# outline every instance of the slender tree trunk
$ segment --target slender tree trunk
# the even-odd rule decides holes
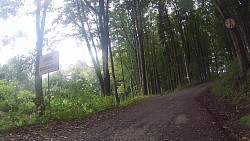
[[[146,74],[146,68],[144,52],[144,47],[143,34],[142,17],[141,6],[141,2],[139,0],[137,1],[134,0],[135,13],[136,17],[135,16],[136,24],[137,32],[139,43],[139,52],[140,66],[139,66],[141,69],[141,79],[142,93],[143,95],[147,95],[148,93],[147,83]]]
[[[104,75],[103,79],[104,83],[104,94],[108,96],[110,95],[110,77],[108,65],[108,42],[109,38],[108,31],[109,13],[108,15],[109,0],[104,4],[104,1],[105,0],[99,0],[99,23],[100,33],[100,37],[102,52],[103,70]],[[106,5],[106,9],[105,10],[105,6],[103,5]]]
[[[237,32],[235,28],[234,30],[231,30],[229,31],[235,47],[235,52],[236,50],[237,57],[239,61],[241,70],[244,74],[245,73],[249,70],[250,66],[249,61],[247,58],[246,52],[244,50],[239,44],[239,42],[235,32]]]
[[[119,52],[120,62],[122,73],[122,79],[124,91],[126,97],[127,97],[126,92],[127,94],[126,89],[126,84],[124,76],[123,62],[122,56],[121,53],[120,45],[118,49],[120,50],[118,50]]]
[[[120,101],[117,90],[117,83],[115,75],[114,65],[113,56],[111,48],[110,40],[109,42],[109,46],[110,58],[112,71],[112,75],[114,83],[114,94],[116,101],[116,102],[119,106]]]
[[[136,15],[137,15],[136,10],[136,4],[134,0],[133,2],[134,4],[132,9],[131,20],[132,18],[133,32],[134,41],[135,51],[135,60],[136,64],[134,68],[138,75],[138,84],[135,85],[137,89],[136,88],[136,92],[140,87],[141,92],[142,90],[142,77],[141,73],[142,74],[140,65],[141,63],[140,59],[139,44],[139,40],[138,33]]]
[[[80,17],[81,27],[81,32],[85,40],[85,41],[87,44],[88,51],[90,55],[92,63],[94,67],[95,73],[99,81],[101,94],[102,96],[105,95],[104,88],[104,81],[102,76],[99,62],[97,56],[96,59],[98,60],[95,60],[94,54],[93,54],[90,43],[88,37],[86,30],[84,25],[86,25],[83,23],[86,23],[88,28],[89,28],[89,25],[88,25],[86,16],[84,12],[83,12],[84,10],[84,6],[82,1],[80,1],[80,4],[78,0],[77,0],[77,10],[79,14],[77,15]],[[90,33],[91,35],[90,30],[87,30],[89,31],[89,35]],[[84,13],[82,15],[81,17],[81,13]],[[82,7],[82,12],[81,10]]]
[[[42,7],[41,2],[41,0],[37,0],[36,2],[37,6],[36,13],[36,31],[37,35],[36,50],[36,54],[35,71],[35,88],[36,98],[35,102],[36,106],[40,112],[40,116],[44,114],[45,108],[44,103],[43,105],[44,100],[42,88],[42,77],[39,70],[39,66],[40,58],[42,55],[42,51],[44,35],[45,22],[48,6],[50,2],[47,0],[44,1],[44,5]],[[41,12],[42,10],[42,14],[41,16]]]

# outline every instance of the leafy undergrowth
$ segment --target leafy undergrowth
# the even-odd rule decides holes
[[[88,99],[85,95],[85,97],[80,97],[77,100],[63,99],[60,101],[59,99],[51,100],[51,108],[47,108],[44,115],[40,117],[35,113],[27,118],[20,118],[18,121],[20,122],[13,122],[13,119],[9,118],[8,120],[9,115],[6,115],[6,117],[0,119],[0,133],[3,133],[10,132],[15,129],[23,126],[34,125],[34,124],[41,125],[43,126],[52,121],[58,121],[71,120],[81,118],[85,118],[96,114],[113,108],[124,107],[130,105],[139,101],[146,98],[146,96],[136,96],[132,98],[129,98],[124,101],[122,101],[119,106],[115,102],[113,97],[111,96],[102,97],[94,96],[88,97]],[[10,123],[11,124],[6,124],[6,123]]]
[[[250,71],[247,73],[243,74],[240,72],[240,68],[238,63],[236,62],[238,61],[235,61],[231,63],[228,68],[228,72],[222,76],[217,78],[214,83],[213,87],[213,91],[216,96],[226,99],[230,99],[236,104],[250,104]]]
[[[127,106],[135,103],[148,97],[146,96],[135,96],[137,97],[130,98],[122,102],[121,101],[120,107],[126,107]]]
[[[248,126],[250,129],[250,114],[247,115],[242,118],[241,117],[241,122]]]
[[[243,124],[242,123],[246,126],[250,127],[250,108],[249,110],[250,104],[250,71],[246,73],[242,74],[240,71],[239,63],[235,60],[230,64],[228,68],[228,72],[222,76],[216,79],[213,85],[213,94],[221,99],[221,100],[226,101],[231,104],[234,108],[236,112],[241,113],[237,120],[240,120],[239,124]],[[242,108],[246,112],[241,112],[243,111]]]

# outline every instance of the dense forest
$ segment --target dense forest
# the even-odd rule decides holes
[[[61,7],[55,7],[54,1],[48,0],[36,0],[33,4],[35,10],[32,14],[35,20],[36,32],[36,45],[33,52],[28,55],[20,55],[14,56],[5,63],[0,65],[0,129],[55,120],[68,119],[82,117],[120,105],[124,105],[150,95],[156,95],[177,90],[183,87],[216,79],[214,90],[222,96],[240,97],[235,102],[249,102],[249,92],[246,87],[250,86],[248,79],[250,64],[248,59],[250,48],[250,0],[244,0],[116,0],[65,0]],[[46,41],[48,32],[53,32],[53,27],[47,26],[46,19],[55,11],[61,11],[53,21],[54,26],[60,25],[64,27],[71,26],[73,31],[63,37],[65,41],[69,37],[74,37],[87,49],[90,56],[92,65],[87,65],[85,61],[80,61],[66,69],[51,73],[49,77],[49,85],[47,76],[43,77],[39,72],[39,61],[45,50],[56,50]],[[26,5],[24,0],[0,0],[0,14],[1,20],[6,20],[18,14],[18,9]],[[13,38],[2,38],[0,46],[4,47],[13,42]],[[224,89],[223,84],[233,88]],[[15,38],[23,36],[20,32]],[[50,38],[50,42],[59,42],[54,40]],[[48,49],[44,49],[45,43]],[[228,95],[224,94],[226,90]]]

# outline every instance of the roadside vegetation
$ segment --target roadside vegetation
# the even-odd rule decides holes
[[[231,101],[231,103],[237,107],[244,105],[249,106],[250,104],[250,71],[246,72],[247,73],[242,73],[240,70],[239,64],[238,64],[237,60],[233,60],[228,67],[227,71],[228,72],[217,78],[216,79],[213,84],[213,93],[217,96],[225,100]],[[250,112],[249,110],[249,113],[242,118],[241,121],[245,124],[250,127],[250,115],[249,117]]]
[[[247,115],[241,118],[241,122],[248,126],[250,129],[250,114]]]
[[[95,75],[92,76],[93,68],[89,67],[84,63],[80,62],[72,66],[65,70],[63,70],[50,74],[50,89],[48,92],[48,81],[47,77],[44,77],[43,86],[44,94],[44,105],[47,109],[41,115],[40,110],[36,109],[34,101],[35,99],[35,95],[30,88],[33,84],[31,79],[29,79],[28,73],[22,72],[18,72],[14,69],[13,62],[10,62],[1,67],[0,70],[7,79],[0,80],[0,131],[2,131],[21,126],[26,125],[45,123],[58,120],[67,120],[79,118],[85,118],[94,114],[116,107],[120,107],[127,106],[147,97],[140,94],[136,95],[129,94],[125,97],[122,89],[118,89],[119,97],[123,98],[120,103],[116,103],[114,96],[109,96],[101,97],[99,91]],[[15,61],[20,63],[20,59]]]

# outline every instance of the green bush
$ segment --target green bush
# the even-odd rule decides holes
[[[112,108],[115,106],[114,98],[112,96],[102,97],[96,96],[95,94],[83,95],[83,94],[78,97],[72,98],[63,98],[55,97],[57,98],[52,98],[51,101],[50,110],[48,107],[46,110],[43,120],[48,120],[49,117],[52,120],[61,120],[78,118],[87,116],[102,111]]]
[[[135,97],[127,99],[126,101],[121,102],[120,106],[123,107],[124,107],[137,102],[148,97],[144,96],[135,96]]]
[[[241,74],[238,62],[239,61],[235,60],[228,66],[228,72],[225,74],[217,78],[214,82],[213,86],[213,90],[214,94],[222,98],[232,99],[234,102],[238,104],[243,103],[249,103],[250,101],[250,72],[249,72],[245,74]]]
[[[241,122],[247,126],[250,127],[250,114],[247,115],[242,118],[241,117]]]
[[[53,86],[51,90],[51,97],[49,98],[45,90],[45,100],[44,102],[46,109],[43,116],[39,116],[33,101],[36,95],[28,91],[23,90],[21,91],[16,89],[18,82],[8,82],[5,80],[0,80],[0,130],[7,129],[14,127],[33,124],[36,123],[46,123],[50,121],[59,120],[67,120],[89,116],[99,112],[101,112],[117,106],[113,96],[108,96],[102,97],[98,96],[96,90],[93,86],[89,87],[85,86],[88,83],[84,81],[69,81],[62,83],[58,86]],[[127,99],[127,100],[122,102],[120,106],[126,106],[133,103],[145,98],[144,96],[138,96],[136,97]]]
[[[16,82],[8,82],[5,80],[0,80],[0,130],[3,129],[12,127],[25,125],[30,124],[34,122],[34,114],[35,105],[32,101],[33,97],[34,99],[34,94],[31,93],[27,91],[17,91],[16,88],[18,83]]]

